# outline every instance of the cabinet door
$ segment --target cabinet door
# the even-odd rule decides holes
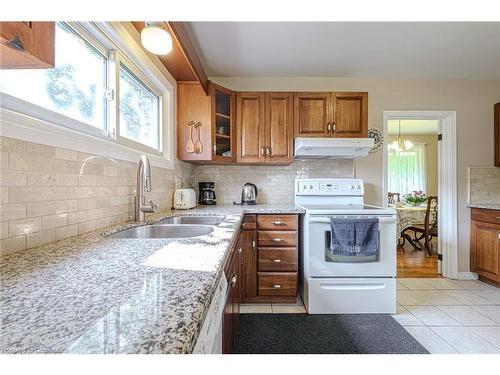
[[[331,120],[332,115],[331,100],[331,93],[313,93],[299,92],[294,94],[294,130],[295,136],[306,137],[321,137],[328,136],[328,124]]]
[[[257,232],[254,230],[246,230],[242,232],[242,245],[241,268],[241,278],[242,300],[244,303],[247,298],[252,298],[257,296],[257,250],[256,246],[257,238],[256,239]]]
[[[181,160],[186,161],[203,160],[207,161],[212,159],[212,129],[211,106],[211,97],[207,96],[201,85],[197,82],[179,82],[177,86],[177,157]],[[198,129],[200,132],[200,137],[203,147],[203,151],[199,153],[194,152],[194,142],[196,142]],[[202,126],[196,129],[189,125],[190,122],[201,122]],[[192,145],[189,148],[188,144]]]
[[[332,136],[337,137],[368,137],[368,97],[367,93],[335,93],[332,95],[333,105],[333,119]]]
[[[471,237],[472,246],[471,269],[481,275],[500,282],[500,227],[496,224],[472,221],[472,230]]]
[[[52,68],[55,64],[55,22],[0,22],[0,67],[4,69],[18,69]]]
[[[267,162],[292,162],[293,158],[293,93],[266,93],[266,147],[269,147],[269,153],[267,157]]]
[[[256,92],[242,92],[237,94],[237,107],[238,151],[237,162],[260,162],[265,160],[264,145],[265,147],[265,105],[264,94]]]
[[[210,95],[212,103],[212,127],[211,131],[212,135],[212,160],[226,162],[231,162],[235,160],[235,136],[234,132],[235,106],[235,92],[210,82]]]

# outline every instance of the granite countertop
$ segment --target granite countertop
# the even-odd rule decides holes
[[[188,353],[192,351],[218,282],[235,233],[245,213],[302,213],[303,209],[290,205],[277,204],[269,205],[262,204],[254,206],[221,205],[166,212],[148,217],[148,223],[154,223],[166,217],[182,215],[225,215],[225,220],[208,235],[183,239],[125,239],[105,237],[109,234],[138,224],[129,222],[50,244],[0,257],[1,282],[0,309],[2,317],[0,353]]]
[[[467,206],[471,208],[489,209],[494,210],[500,210],[500,204],[468,204]]]

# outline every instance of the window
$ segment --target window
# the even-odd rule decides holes
[[[118,33],[116,27],[105,23],[73,23],[57,22],[55,48],[56,56],[55,67],[51,69],[0,69],[0,90],[2,107],[69,128],[111,140],[136,149],[158,155],[163,154],[163,120],[172,123],[172,115],[165,113],[165,109],[172,109],[172,87],[148,59],[136,54],[137,48],[123,43],[128,34]]]
[[[102,130],[106,130],[106,110],[104,96],[106,85],[106,70],[107,58],[93,47],[65,23],[57,23],[56,32],[56,61],[54,69],[28,69],[0,70],[0,91],[33,104],[46,108]]]
[[[119,126],[119,135],[160,151],[159,101],[159,97],[153,92],[143,83],[128,69],[120,63],[119,106],[120,117]]]
[[[411,150],[404,152],[397,152],[390,150],[388,152],[388,191],[400,193],[402,195],[410,193],[415,190],[421,190],[426,192],[426,148],[425,144],[414,144],[414,146]]]

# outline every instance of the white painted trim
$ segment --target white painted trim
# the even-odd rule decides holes
[[[7,137],[19,139],[30,142],[42,144],[96,155],[108,157],[131,162],[137,162],[141,154],[147,154],[153,166],[174,170],[174,161],[166,159],[157,155],[144,152],[119,143],[111,139],[103,138],[94,136],[62,126],[57,125],[46,121],[3,108],[0,108],[0,135]]]
[[[458,272],[458,280],[478,280],[478,276],[476,273],[472,272]]]
[[[457,279],[459,275],[458,270],[458,240],[457,195],[457,136],[456,111],[383,111],[383,131],[384,139],[387,139],[388,127],[388,120],[393,118],[402,119],[436,119],[440,120],[440,132],[443,136],[443,140],[438,144],[439,166],[439,176],[438,197],[439,195],[438,247],[440,252],[443,256],[444,261],[441,262],[441,272],[443,276],[453,279]],[[383,205],[387,207],[387,145],[384,141],[383,146]]]

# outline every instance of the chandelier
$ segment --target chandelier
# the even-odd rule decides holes
[[[414,146],[412,142],[406,139],[405,141],[401,135],[401,120],[399,120],[399,130],[397,138],[392,142],[388,145],[388,148],[396,152],[404,152],[409,150],[413,148],[413,146]]]

